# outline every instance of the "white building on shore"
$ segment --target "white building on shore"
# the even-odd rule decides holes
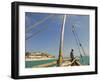
[[[41,52],[30,52],[32,53],[27,52],[25,55],[25,60],[41,60],[54,59],[56,57],[47,53]]]

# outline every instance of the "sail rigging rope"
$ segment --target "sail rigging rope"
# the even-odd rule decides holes
[[[54,15],[51,15],[47,16],[42,19],[38,21],[30,27],[28,27],[30,28],[26,30],[25,33],[28,33],[29,32],[38,25],[39,25],[51,17],[55,16]]]
[[[80,56],[82,60],[83,63],[83,59],[81,51],[79,46],[78,39],[77,39],[75,31],[74,32],[73,28],[72,26],[72,31],[75,38],[75,40],[77,45],[78,51],[79,49]]]
[[[40,29],[28,37],[25,37],[25,40],[31,39],[30,38],[35,36],[42,32],[48,28],[49,28],[48,24],[47,26],[45,26],[41,29]],[[51,21],[54,22],[54,17],[52,17]]]
[[[80,41],[77,33],[74,26],[73,27],[73,31],[75,32],[76,36],[77,39],[79,43],[78,43],[82,50],[84,55],[86,55],[86,54],[83,47],[81,42]]]

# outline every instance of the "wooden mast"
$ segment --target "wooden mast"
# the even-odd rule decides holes
[[[63,59],[63,54],[64,42],[64,31],[66,18],[66,13],[63,17],[62,27],[61,28],[60,41],[59,53],[58,62],[58,66],[61,66]]]

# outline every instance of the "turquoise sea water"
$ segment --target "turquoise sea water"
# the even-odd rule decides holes
[[[50,59],[48,60],[42,60],[30,61],[25,61],[25,68],[31,68],[38,65],[43,64],[44,64],[56,61],[56,59]],[[83,56],[82,58],[78,57],[81,59],[79,60],[82,65],[89,65],[89,56]],[[55,66],[57,65],[53,65],[51,67]]]
[[[56,61],[56,59],[50,59],[48,60],[42,60],[30,61],[25,61],[25,66],[26,68],[30,68],[41,64],[44,64]]]
[[[80,58],[80,63],[83,65],[89,65],[90,63],[89,64],[90,59],[89,56],[82,56],[84,57]]]

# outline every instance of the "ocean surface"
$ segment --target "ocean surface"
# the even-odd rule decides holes
[[[42,60],[30,61],[25,61],[25,67],[28,68],[29,68],[42,64],[50,63],[56,61],[56,59],[50,59],[48,60]]]
[[[80,63],[83,65],[89,65],[90,63],[89,64],[90,60],[89,56],[84,56],[81,58],[80,56]]]
[[[50,63],[56,61],[58,59],[50,59],[48,60],[38,60],[34,61],[36,60],[32,61],[25,61],[25,68],[31,68],[36,66],[42,64]],[[80,60],[79,60],[82,65],[89,65],[90,64],[89,61],[89,56],[83,56],[82,58],[80,57],[79,56]],[[51,67],[55,66],[57,65],[53,65]]]

